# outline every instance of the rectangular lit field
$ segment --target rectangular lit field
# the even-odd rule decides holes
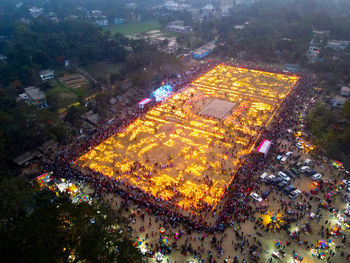
[[[76,163],[83,167],[88,167],[105,175],[116,178],[155,196],[169,201],[178,206],[194,211],[198,211],[203,208],[214,207],[224,194],[225,188],[229,185],[245,155],[250,153],[262,127],[267,126],[280,105],[298,80],[298,76],[292,76],[220,65],[195,81],[182,92],[174,95],[162,104],[153,109],[130,125],[122,132],[116,134],[78,159]]]

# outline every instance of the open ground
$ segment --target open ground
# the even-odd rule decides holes
[[[117,25],[112,25],[104,27],[104,31],[110,31],[112,34],[119,33],[126,35],[131,35],[135,34],[142,33],[152,30],[158,30],[162,27],[161,26],[157,20],[148,20],[150,21],[137,22],[133,22]]]

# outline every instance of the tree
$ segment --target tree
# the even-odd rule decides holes
[[[57,196],[54,192],[45,189],[38,192],[34,191],[24,177],[8,179],[2,179],[0,185],[1,193],[0,207],[2,223],[0,229],[0,251],[4,262],[92,262],[114,262],[142,262],[140,251],[133,247],[132,243],[124,234],[122,220],[114,215],[111,211],[102,205],[82,203],[78,204],[73,204],[64,193]]]
[[[70,133],[69,129],[65,123],[61,123],[51,127],[51,129],[50,130],[54,136],[55,136],[58,141],[58,142],[62,143],[66,141],[69,137]]]
[[[67,113],[64,119],[66,121],[72,124],[72,126],[76,128],[80,128],[82,125],[82,121],[80,117],[84,112],[84,110],[82,107],[78,106],[71,106],[67,111]]]

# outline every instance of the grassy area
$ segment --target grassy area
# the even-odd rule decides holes
[[[85,70],[95,78],[98,79],[109,79],[110,75],[111,74],[119,72],[120,68],[122,67],[123,63],[115,63],[99,62],[99,63],[88,65],[84,67],[84,71]]]
[[[112,34],[119,33],[126,35],[132,35],[134,34],[146,32],[152,30],[156,30],[161,28],[161,26],[157,20],[148,20],[150,21],[136,22],[129,23],[118,25],[113,25],[107,26],[103,28],[105,31],[109,30]]]
[[[89,97],[97,92],[97,90],[92,89],[89,85],[73,89],[68,88],[63,85],[62,83],[57,80],[53,80],[55,81],[52,81],[53,88],[48,90],[45,92],[47,97],[54,101],[57,106],[57,109],[62,109],[67,107],[79,101],[79,97],[85,98]]]
[[[59,108],[65,107],[77,101],[77,95],[69,89],[64,86],[63,84],[56,80],[52,82],[53,88],[47,91],[46,92],[46,96],[53,98],[55,98],[57,104]]]

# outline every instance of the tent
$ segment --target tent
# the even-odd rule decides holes
[[[57,187],[60,192],[64,192],[68,189],[68,185],[66,183],[62,182],[63,183],[59,183],[57,184],[56,182],[56,185]]]
[[[37,177],[36,176],[36,180],[40,188],[44,187],[49,181],[50,183],[51,178],[49,174],[50,173],[45,173],[41,175]]]
[[[78,187],[73,184],[71,184],[68,188],[68,192],[73,196],[77,195],[79,192],[79,191]]]
[[[152,99],[146,98],[144,99],[139,102],[138,103],[139,108],[144,108],[144,104],[145,105],[152,101]]]
[[[272,143],[270,142],[272,141],[264,140],[262,142],[257,149],[258,152],[262,153],[266,156],[270,148]]]

